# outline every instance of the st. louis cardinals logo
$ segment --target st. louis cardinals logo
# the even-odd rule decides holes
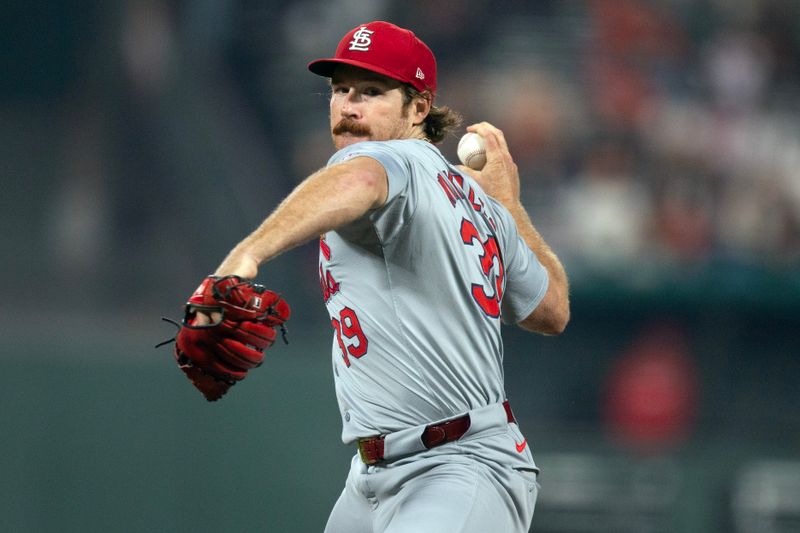
[[[353,34],[353,38],[350,42],[349,50],[362,51],[368,51],[372,43],[371,36],[374,32],[366,29],[366,26],[362,26]]]

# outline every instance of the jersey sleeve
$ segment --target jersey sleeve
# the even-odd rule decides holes
[[[346,147],[334,154],[328,162],[328,166],[357,157],[369,157],[374,159],[382,165],[387,173],[388,185],[387,200],[383,206],[370,212],[368,216],[383,243],[391,240],[411,217],[416,207],[416,198],[415,189],[411,179],[412,165],[409,154],[402,147],[399,141],[364,141]]]
[[[516,324],[529,316],[536,308],[544,297],[549,284],[549,275],[534,253],[521,238],[517,230],[516,225],[510,213],[496,201],[490,200],[495,205],[496,211],[499,215],[497,223],[504,226],[502,233],[504,242],[503,248],[506,284],[502,302],[502,320],[508,324]]]
[[[393,148],[389,143],[383,142],[365,141],[348,146],[335,153],[328,162],[329,166],[357,157],[369,157],[378,161],[385,168],[388,178],[388,189],[387,204],[406,189],[409,181],[410,169],[407,158],[398,150]]]

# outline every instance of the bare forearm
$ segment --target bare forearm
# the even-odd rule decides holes
[[[535,228],[528,214],[520,203],[516,203],[507,206],[517,224],[518,232],[525,242],[534,252],[539,260],[548,272],[551,283],[555,283],[568,289],[568,281],[566,272],[562,264],[556,255]]]
[[[570,317],[568,277],[560,261],[534,227],[520,200],[520,185],[518,169],[511,156],[503,132],[487,122],[482,122],[468,127],[466,130],[480,134],[485,143],[487,163],[480,172],[468,171],[464,166],[460,169],[467,171],[479,182],[486,193],[493,197],[508,209],[515,221],[519,235],[534,253],[549,275],[549,283],[546,293],[534,311],[517,324],[525,329],[546,334],[560,334],[564,329]]]
[[[238,244],[215,271],[216,276],[234,274],[249,278],[255,277],[260,264],[273,258],[328,231],[342,226],[361,217],[370,209],[381,202],[382,184],[376,181],[370,171],[376,169],[377,162],[353,160],[347,163],[324,169],[308,178],[295,189],[256,230]]]
[[[548,273],[549,277],[549,283],[547,292],[533,313],[517,324],[524,329],[550,335],[561,334],[569,321],[570,313],[568,278],[561,262],[535,228],[519,201],[506,204],[515,220],[520,235],[527,245],[535,254]]]

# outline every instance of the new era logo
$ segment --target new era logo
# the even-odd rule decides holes
[[[416,71],[415,77],[421,80],[425,80],[425,76],[422,70],[418,67]]]
[[[353,38],[350,42],[349,50],[362,51],[368,51],[372,43],[370,36],[375,32],[366,29],[366,26],[362,26],[353,34]]]

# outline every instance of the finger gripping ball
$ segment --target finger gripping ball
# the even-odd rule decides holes
[[[468,167],[475,170],[481,170],[486,163],[486,154],[484,142],[482,137],[476,133],[468,132],[460,139],[457,150],[457,154],[461,162]]]

